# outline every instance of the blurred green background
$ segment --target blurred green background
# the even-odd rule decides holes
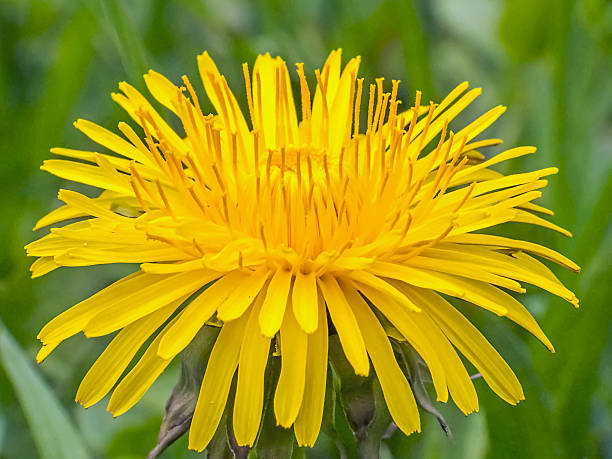
[[[112,128],[125,116],[108,97],[122,79],[143,87],[141,75],[152,67],[177,82],[184,73],[197,82],[196,55],[208,49],[240,98],[245,101],[240,64],[266,51],[283,56],[289,63],[302,62],[311,70],[320,66],[331,49],[342,46],[345,58],[362,55],[362,76],[402,79],[401,98],[410,102],[415,89],[422,89],[426,100],[438,100],[462,80],[485,89],[474,105],[472,115],[502,103],[510,109],[488,132],[490,137],[502,136],[506,146],[537,145],[539,153],[507,165],[505,171],[533,169],[553,165],[561,167],[541,201],[557,212],[553,220],[575,232],[572,240],[543,229],[512,227],[512,234],[562,250],[584,268],[579,276],[552,268],[581,298],[581,310],[532,288],[523,299],[558,349],[555,355],[507,321],[474,312],[471,316],[516,371],[524,387],[526,400],[513,408],[499,399],[480,381],[476,382],[481,401],[481,413],[465,418],[452,404],[440,406],[454,431],[454,439],[447,441],[435,420],[424,414],[423,434],[409,437],[395,435],[383,445],[385,458],[612,457],[612,230],[609,223],[612,210],[612,3],[605,0],[554,1],[506,0],[306,0],[302,1],[192,0],[0,0],[0,396],[0,456],[4,458],[141,458],[154,445],[166,400],[176,380],[178,367],[172,366],[133,410],[115,421],[101,403],[86,411],[72,402],[80,380],[108,340],[76,337],[61,346],[41,367],[33,364],[37,347],[36,334],[44,323],[60,312],[131,269],[117,266],[57,270],[41,279],[30,280],[23,246],[36,237],[30,230],[37,218],[57,206],[56,189],[70,185],[37,170],[52,146],[93,147],[70,123],[80,116]],[[316,448],[306,453],[307,457],[338,457],[331,441],[322,435]],[[163,455],[167,458],[196,457],[181,439]]]

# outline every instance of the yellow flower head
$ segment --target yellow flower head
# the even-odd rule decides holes
[[[463,82],[438,104],[423,105],[418,91],[413,107],[404,111],[397,95],[399,81],[393,81],[389,93],[382,78],[367,87],[358,77],[359,58],[351,59],[342,70],[340,49],[331,53],[321,72],[315,70],[316,88],[312,97],[302,65],[297,65],[302,113],[297,114],[290,75],[282,58],[259,55],[252,73],[243,65],[250,122],[246,119],[226,81],[206,52],[198,57],[200,76],[216,114],[204,114],[192,85],[185,76],[181,88],[152,70],[144,78],[151,95],[180,119],[182,129],[177,133],[136,89],[124,82],[112,98],[129,113],[137,129],[119,122],[122,137],[84,119],[74,125],[86,135],[115,154],[56,148],[51,151],[67,159],[48,159],[41,168],[60,177],[102,189],[97,198],[62,189],[58,197],[66,204],[41,219],[35,228],[79,218],[26,246],[28,255],[39,257],[31,267],[34,278],[61,266],[81,266],[112,263],[138,263],[141,268],[57,316],[38,335],[43,344],[37,360],[42,361],[61,341],[81,331],[89,338],[119,331],[82,381],[76,399],[86,407],[96,403],[115,386],[107,409],[118,416],[134,405],[176,355],[186,347],[201,328],[212,321],[222,326],[209,359],[189,435],[189,447],[202,451],[209,443],[223,414],[236,371],[233,426],[238,445],[253,445],[258,432],[263,404],[265,369],[272,349],[280,349],[281,369],[272,404],[278,425],[293,428],[299,445],[314,445],[322,420],[328,363],[328,334],[335,329],[346,357],[357,375],[368,375],[372,363],[394,422],[406,435],[421,429],[413,392],[392,350],[392,340],[406,340],[428,365],[439,402],[451,398],[465,414],[478,410],[476,391],[456,351],[472,362],[495,393],[513,405],[524,398],[515,374],[484,337],[446,298],[456,297],[506,317],[530,331],[552,351],[553,347],[528,311],[507,291],[526,292],[519,282],[534,284],[578,306],[578,299],[533,254],[577,271],[579,267],[555,251],[533,243],[485,234],[482,230],[513,220],[567,232],[535,214],[553,214],[535,203],[554,168],[506,176],[493,170],[492,165],[536,151],[531,147],[512,148],[486,160],[478,149],[502,143],[499,139],[474,140],[506,110],[499,105],[455,133],[447,125],[481,93]],[[115,385],[146,340],[156,336],[132,370]]]

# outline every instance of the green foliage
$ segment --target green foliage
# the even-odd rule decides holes
[[[200,92],[195,56],[208,49],[243,103],[241,62],[252,62],[257,53],[269,51],[311,69],[319,67],[330,50],[342,46],[345,56],[362,55],[362,75],[401,79],[400,92],[405,107],[413,100],[415,88],[423,90],[425,101],[438,98],[464,79],[485,89],[472,114],[501,103],[510,109],[488,132],[505,140],[504,146],[537,145],[538,154],[508,164],[513,171],[557,165],[561,170],[543,197],[543,204],[557,212],[553,220],[575,232],[569,240],[545,230],[517,225],[499,230],[566,252],[584,268],[579,276],[553,269],[582,299],[580,311],[532,288],[523,298],[558,350],[554,356],[516,326],[466,305],[462,307],[518,373],[527,399],[514,408],[495,397],[482,381],[477,381],[481,412],[465,418],[452,403],[436,405],[453,430],[454,440],[447,440],[434,417],[423,412],[423,434],[405,437],[397,433],[383,443],[383,458],[612,457],[612,402],[611,275],[612,155],[612,6],[605,0],[564,0],[559,2],[464,0],[316,0],[287,2],[276,0],[183,0],[172,2],[161,0],[8,0],[0,2],[0,201],[0,317],[11,333],[0,329],[0,456],[9,459],[27,457],[51,458],[69,450],[71,457],[83,457],[142,458],[155,444],[166,401],[178,377],[178,366],[171,366],[138,405],[115,421],[100,403],[85,412],[72,402],[80,379],[107,341],[75,337],[60,346],[46,363],[33,369],[37,331],[51,317],[124,274],[127,269],[114,266],[82,269],[61,269],[32,282],[22,247],[36,236],[29,231],[38,217],[59,205],[55,198],[58,187],[72,186],[37,170],[51,146],[92,147],[70,124],[80,116],[112,128],[125,117],[108,96],[123,79],[143,89],[141,74],[151,66],[176,82],[186,73]],[[314,449],[294,448],[294,457],[340,457],[334,442],[343,442],[350,457],[358,448],[338,397],[328,401],[325,430]],[[196,457],[183,438],[162,454],[164,458]],[[211,105],[202,97],[203,108],[210,111]],[[45,428],[37,427],[46,418]]]
[[[87,459],[91,458],[79,434],[70,420],[65,410],[41,376],[33,367],[31,362],[0,320],[0,362],[14,390],[26,417],[38,452],[43,459]]]

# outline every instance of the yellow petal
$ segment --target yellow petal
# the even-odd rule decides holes
[[[123,156],[140,162],[144,164],[151,164],[148,158],[140,150],[130,143],[108,130],[90,121],[82,119],[78,119],[74,124],[74,126],[95,142]]]
[[[332,321],[338,333],[341,344],[348,361],[349,361],[358,375],[367,376],[369,372],[369,362],[364,342],[358,325],[353,313],[350,305],[347,301],[342,290],[337,281],[333,276],[325,275],[318,279],[318,284],[321,290],[326,303]]]
[[[317,329],[318,323],[318,296],[315,272],[305,274],[298,270],[296,274],[295,282],[293,287],[292,300],[292,309],[296,319],[303,330],[307,333],[312,333]]]
[[[89,337],[106,335],[164,306],[178,298],[192,293],[219,275],[208,271],[190,271],[162,277],[159,281],[142,289],[130,292],[121,297],[115,298],[113,302],[89,320],[84,328],[85,335]]]
[[[537,216],[529,212],[517,209],[516,215],[513,220],[518,222],[527,223],[548,228],[558,232],[562,234],[567,237],[572,237],[572,233],[565,229],[543,218]]]
[[[412,302],[404,295],[387,282],[376,275],[374,275],[366,271],[356,271],[348,273],[348,275],[351,279],[381,291],[395,299],[396,301],[410,309],[415,311],[419,311],[419,307]],[[392,277],[391,275],[386,277]]]
[[[119,299],[134,292],[148,287],[155,284],[164,278],[165,276],[145,274],[140,271],[123,278],[69,309],[65,311],[45,325],[38,335],[38,339],[45,343],[59,342],[81,331],[85,326],[89,320],[101,311],[110,306]]]
[[[387,406],[394,421],[401,430],[407,435],[420,430],[420,422],[418,410],[412,390],[397,362],[392,348],[385,331],[375,315],[357,291],[349,286],[344,286],[343,290],[352,308],[363,335],[364,340],[378,379],[380,383]]]
[[[481,374],[493,391],[510,404],[515,404],[524,399],[522,388],[514,373],[507,364],[478,330],[456,309],[436,293],[427,290],[410,287],[406,287],[406,292],[422,305],[427,314],[430,315],[457,349],[471,361]]]
[[[224,411],[231,383],[237,366],[245,328],[248,317],[244,315],[236,320],[223,325],[210,355],[201,387],[189,434],[189,448],[199,451],[205,449],[215,432]]]
[[[246,141],[248,130],[246,122],[233,93],[230,91],[223,90],[226,85],[223,77],[219,72],[214,62],[206,51],[204,53],[198,56],[198,67],[203,84],[208,97],[218,114],[224,121],[230,132],[236,132],[242,135],[244,140]]]
[[[35,231],[42,228],[53,224],[62,221],[74,218],[83,217],[87,215],[86,213],[78,209],[74,209],[66,205],[64,205],[50,212],[39,220],[37,222],[33,229]]]
[[[249,318],[245,329],[239,356],[237,385],[233,413],[233,429],[238,446],[253,446],[259,429],[263,406],[264,384],[264,376],[270,348],[270,338],[264,336],[260,333],[258,319],[265,293],[263,290],[258,296],[249,314]]]
[[[424,251],[421,256],[412,257],[405,263],[410,266],[453,275],[470,278],[503,287],[519,292],[523,291],[521,285],[517,282],[497,274],[491,273],[481,268],[479,264],[468,259],[449,256],[429,257],[425,255],[440,253],[443,251],[435,252],[436,249]],[[504,310],[499,313],[503,314]]]
[[[172,360],[161,359],[158,355],[157,350],[159,343],[165,332],[174,322],[175,318],[162,330],[152,342],[138,362],[126,376],[122,379],[113,392],[106,409],[116,417],[126,412],[139,401],[171,361]]]
[[[277,103],[276,82],[276,70],[277,62],[268,54],[258,56],[255,62],[253,72],[253,101],[255,117],[258,121],[258,125],[264,137],[265,144],[268,149],[273,149],[277,147],[276,141],[277,137],[277,118],[276,107]]]
[[[269,268],[263,267],[255,271],[245,275],[244,279],[218,308],[217,315],[219,319],[225,322],[233,320],[241,316],[263,288],[270,275]]]
[[[443,364],[442,356],[448,351],[439,343],[434,341],[432,337],[425,333],[423,329],[416,324],[415,319],[423,314],[417,313],[411,314],[410,311],[402,307],[390,297],[371,287],[361,284],[355,285],[372,303],[375,307],[381,311],[384,315],[410,344],[423,359],[427,365],[431,374],[433,383],[437,393],[437,397],[438,401],[446,402],[448,398],[446,368]]]
[[[210,318],[214,313],[220,304],[230,295],[231,289],[235,287],[235,276],[231,275],[227,275],[222,278],[210,286],[185,307],[181,316],[176,322],[168,331],[160,343],[159,350],[161,358],[169,358],[177,354],[190,343],[200,329]]]
[[[377,262],[372,269],[375,274],[408,283],[422,288],[431,289],[478,304],[480,297],[469,290],[462,281],[461,277],[451,275],[440,272],[431,271],[423,268],[418,269],[409,266],[383,262]],[[499,315],[504,315],[507,311],[499,306],[489,305],[492,311]]]
[[[108,208],[100,204],[94,199],[89,198],[82,194],[74,191],[61,189],[58,194],[58,198],[63,201],[68,205],[76,209],[79,209],[87,214],[95,217],[132,223],[129,219],[109,210]]]
[[[351,111],[354,95],[354,87],[360,62],[360,58],[352,58],[345,67],[339,80],[337,92],[331,100],[330,108],[333,115],[330,120],[330,148],[328,153],[332,161],[337,160],[340,154],[341,147],[346,139],[350,138],[353,113],[352,109]]]
[[[313,446],[318,436],[322,420],[325,397],[328,361],[328,334],[327,317],[322,298],[319,295],[318,308],[318,314],[320,318],[319,325],[315,331],[308,336],[308,344],[306,370],[306,381],[301,408],[294,425],[294,430],[297,441],[300,446]]]
[[[123,328],[110,343],[91,367],[83,379],[76,394],[76,401],[80,403],[86,408],[96,403],[108,393],[124,371],[144,342],[150,337],[152,333],[160,327],[185,299],[184,297],[156,311]]]
[[[278,380],[274,397],[274,411],[278,425],[288,428],[293,424],[300,410],[304,394],[307,356],[307,344],[308,336],[299,326],[291,311],[287,311],[280,332],[280,344],[282,364],[280,376]]]
[[[36,278],[44,275],[60,267],[54,260],[53,257],[40,257],[31,265],[30,270],[32,274],[32,278]]]
[[[281,268],[274,273],[269,285],[266,296],[259,315],[259,322],[262,334],[271,338],[277,333],[281,326],[289,296],[289,292],[291,287],[292,272]]]
[[[57,342],[42,344],[41,348],[37,354],[36,359],[37,363],[42,363],[50,354],[50,353],[62,342],[58,341]]]
[[[540,256],[550,260],[575,272],[580,272],[579,266],[561,254],[551,249],[534,243],[498,236],[482,234],[465,234],[448,237],[444,240],[461,244],[465,244],[486,245],[495,247],[519,249],[534,253]]]
[[[153,263],[142,263],[140,266],[141,270],[148,273],[165,274],[170,274],[187,271],[202,269],[204,265],[201,259],[196,259],[188,261],[175,263],[161,263],[157,262]]]
[[[311,121],[312,127],[312,140],[315,145],[323,146],[327,146],[329,141],[329,137],[324,135],[329,133],[329,128],[326,123],[329,123],[330,114],[340,79],[341,61],[341,49],[332,51],[328,57],[321,73],[322,82],[325,86],[325,91],[326,97],[324,101],[322,88],[317,84],[312,107],[312,117]],[[325,119],[326,112],[328,119]]]
[[[175,85],[163,75],[153,70],[149,70],[149,72],[143,76],[148,89],[155,99],[168,109],[178,115],[176,107],[178,102],[179,88]]]
[[[110,177],[100,167],[66,160],[53,159],[44,161],[40,169],[64,179],[78,182],[100,188],[114,191],[126,195],[133,195],[133,190],[126,175]]]
[[[146,113],[151,119],[155,125],[155,129],[151,134],[155,136],[159,135],[164,140],[169,143],[171,147],[180,153],[185,154],[189,151],[186,143],[166,122],[152,106],[144,96],[132,86],[125,82],[120,82],[118,88],[125,94],[120,94],[112,93],[113,100],[119,104],[138,124],[142,124],[142,113]]]
[[[506,311],[503,315],[524,328],[531,333],[543,343],[551,352],[555,352],[553,346],[533,317],[525,307],[511,295],[500,289],[486,283],[469,279],[457,279],[457,281],[463,283],[466,289],[472,293],[470,301],[479,306],[494,312],[502,308]]]

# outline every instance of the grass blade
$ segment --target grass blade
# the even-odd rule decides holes
[[[4,369],[14,389],[30,428],[31,434],[42,459],[87,459],[91,457],[68,415],[46,383],[35,369],[26,355],[0,320],[0,364]]]

